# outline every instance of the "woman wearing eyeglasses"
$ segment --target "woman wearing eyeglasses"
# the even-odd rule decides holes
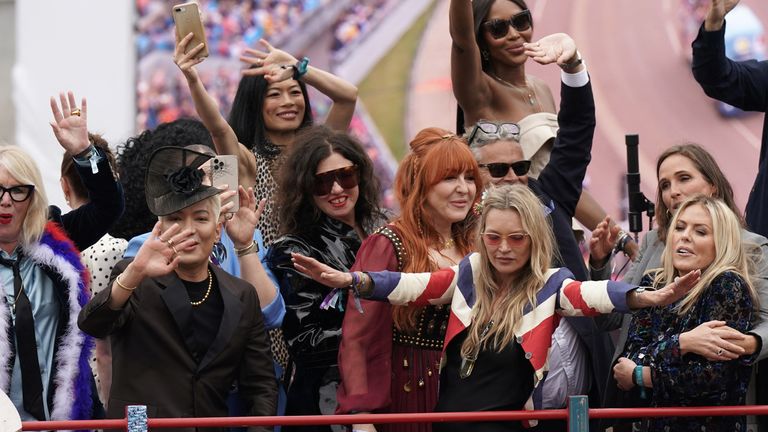
[[[410,152],[401,163],[395,178],[395,192],[401,211],[400,216],[365,240],[358,253],[354,269],[364,271],[431,271],[455,265],[468,253],[474,249],[472,233],[476,218],[470,212],[482,187],[476,162],[463,139],[439,128],[428,128],[419,132],[410,144]],[[384,412],[432,412],[437,401],[438,374],[442,344],[447,326],[449,309],[443,306],[391,306],[385,303],[363,301],[364,315],[350,310],[344,318],[342,342],[339,355],[339,365],[342,379],[338,394],[339,413]],[[431,431],[431,425],[423,423],[385,425],[353,424],[353,430],[364,431],[382,430],[404,432]],[[355,303],[350,299],[348,309]]]
[[[87,129],[87,108],[85,99],[78,105],[70,92],[50,101],[54,120],[51,124],[56,139],[72,160],[91,201],[63,215],[57,206],[49,206],[40,171],[32,157],[16,146],[3,146],[0,151],[0,293],[3,297],[0,307],[0,354],[4,366],[0,370],[0,388],[6,392],[24,421],[86,419],[104,417],[103,409],[95,392],[95,384],[89,363],[94,341],[77,328],[75,318],[90,296],[88,274],[81,260],[79,249],[84,249],[95,243],[123,211],[123,195],[103,152],[90,144]]]
[[[308,127],[297,136],[295,144],[282,169],[278,191],[282,237],[272,243],[266,261],[278,279],[286,307],[282,328],[287,342],[294,370],[285,374],[293,379],[288,385],[287,415],[309,415],[332,414],[336,408],[334,398],[339,380],[337,361],[347,297],[345,291],[332,291],[296,273],[290,260],[290,253],[296,252],[317,258],[340,270],[346,271],[351,268],[361,242],[384,219],[378,207],[379,190],[378,182],[374,175],[372,162],[360,144],[348,135],[322,126]],[[330,431],[330,426],[314,426],[296,427],[284,426],[283,430]]]
[[[489,190],[482,204],[482,212],[475,236],[478,252],[466,256],[458,265],[431,273],[416,274],[391,272],[345,273],[334,270],[310,258],[294,255],[295,267],[320,282],[337,287],[351,286],[362,295],[396,304],[450,304],[451,313],[444,342],[443,362],[440,373],[440,390],[437,411],[490,411],[532,409],[540,408],[540,401],[531,394],[547,372],[550,338],[563,315],[594,315],[618,310],[668,304],[681,297],[698,279],[698,272],[694,271],[657,291],[633,292],[634,286],[612,281],[578,282],[567,269],[550,269],[555,245],[553,235],[537,197],[523,185],[507,185]],[[435,423],[432,428],[437,431],[520,431],[524,428],[518,421],[467,424]]]

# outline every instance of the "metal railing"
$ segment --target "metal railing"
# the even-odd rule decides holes
[[[135,432],[145,431],[149,428],[234,427],[287,425],[323,425],[365,423],[379,424],[392,423],[513,421],[532,420],[567,420],[570,432],[589,432],[589,419],[673,417],[768,415],[768,405],[752,406],[724,406],[673,408],[589,409],[587,396],[570,396],[568,409],[528,411],[458,412],[448,413],[370,414],[306,416],[217,417],[211,418],[148,418],[146,406],[130,406],[126,408],[127,414],[125,419],[102,420],[22,422],[23,431],[95,429],[120,429]]]

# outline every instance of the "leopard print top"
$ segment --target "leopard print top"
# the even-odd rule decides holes
[[[271,158],[260,155],[254,151],[257,166],[256,183],[254,186],[254,190],[257,200],[267,199],[266,205],[263,213],[258,223],[257,228],[261,231],[265,247],[269,247],[278,236],[279,232],[279,223],[275,199],[275,195],[277,188],[277,183],[274,174],[283,164],[285,157],[281,154],[275,158]]]
[[[274,175],[285,160],[285,156],[281,154],[274,158],[263,156],[254,151],[257,166],[256,181],[254,192],[257,200],[266,199],[265,209],[257,225],[262,234],[264,245],[268,248],[278,238],[279,230],[278,214],[275,201],[275,196],[277,188],[277,182]],[[290,357],[287,346],[281,328],[275,328],[268,331],[270,339],[270,348],[274,360],[288,373],[283,378],[284,382],[289,382],[291,373],[287,371]]]

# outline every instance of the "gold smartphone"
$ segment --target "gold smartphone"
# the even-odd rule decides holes
[[[209,55],[205,33],[199,8],[197,3],[193,2],[173,5],[172,14],[175,23],[176,33],[179,41],[190,33],[193,33],[193,37],[186,47],[185,53],[202,43],[204,44],[203,48],[195,58],[203,58]]]

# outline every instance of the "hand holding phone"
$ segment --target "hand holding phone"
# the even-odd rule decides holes
[[[177,41],[180,41],[190,33],[194,34],[184,49],[184,54],[203,43],[204,45],[201,51],[197,54],[196,59],[204,58],[209,56],[205,32],[200,13],[197,3],[191,2],[173,6],[172,14],[175,24]]]
[[[215,157],[211,161],[211,182],[213,186],[219,188],[224,185],[227,185],[227,190],[238,191],[238,160],[236,155],[220,155]],[[236,213],[239,209],[239,197],[236,192],[234,196],[222,202],[222,206],[232,201],[233,205],[228,211],[228,213]]]

